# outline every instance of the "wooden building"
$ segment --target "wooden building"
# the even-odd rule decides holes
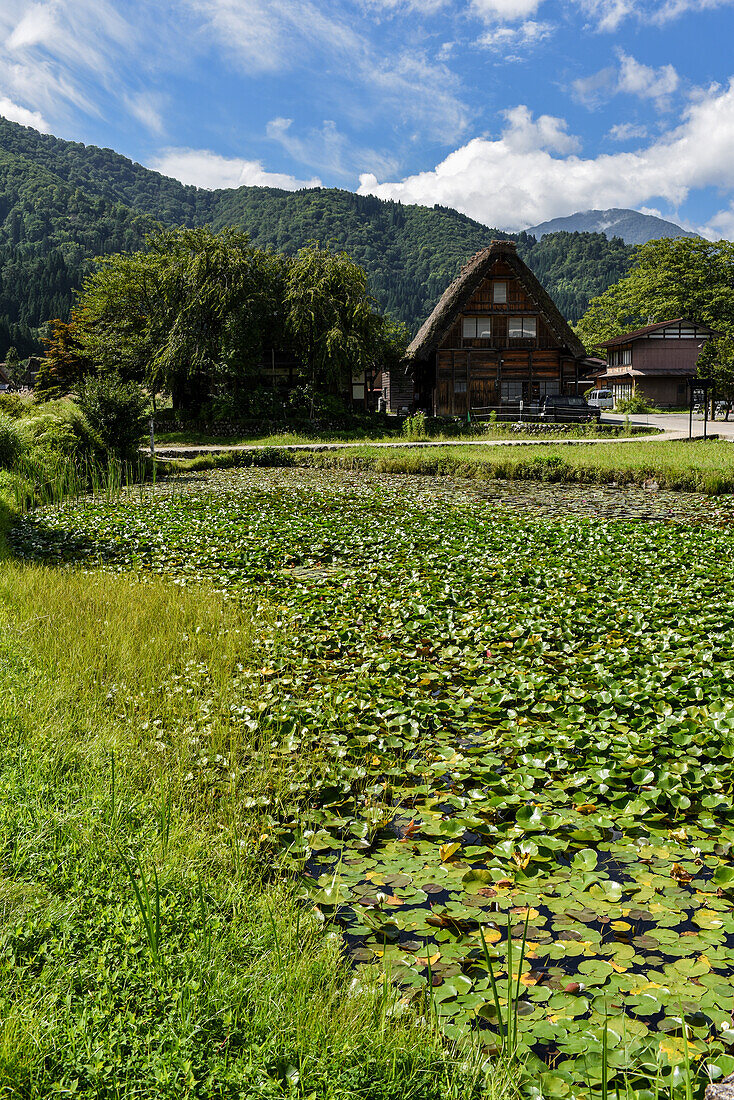
[[[597,376],[597,384],[611,389],[616,400],[640,394],[659,407],[673,407],[685,405],[688,399],[688,379],[696,374],[697,362],[706,341],[718,334],[705,325],[693,323],[681,318],[651,325],[625,334],[606,342],[607,358],[606,370]]]
[[[460,416],[495,409],[537,405],[545,394],[574,393],[587,358],[584,347],[532,272],[518,255],[513,241],[495,241],[474,256],[450,285],[408,349],[404,377],[387,379],[388,406],[393,412],[405,407],[423,409],[437,415]]]

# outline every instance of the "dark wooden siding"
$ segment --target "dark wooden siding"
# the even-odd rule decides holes
[[[440,343],[436,356],[433,407],[438,415],[464,416],[469,411],[499,407],[502,401],[503,383],[521,384],[523,399],[528,402],[538,401],[546,383],[556,383],[561,387],[575,378],[575,364],[570,358],[562,365],[564,352],[522,282],[508,266],[499,261],[474,293]],[[463,317],[491,317],[491,338],[469,339],[463,336]],[[532,338],[508,338],[508,321],[509,317],[531,317],[536,319],[536,336]],[[507,283],[507,301],[499,304],[493,300],[492,283],[498,279]]]

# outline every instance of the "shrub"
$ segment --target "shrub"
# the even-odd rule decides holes
[[[9,469],[14,466],[24,449],[25,445],[23,434],[17,422],[6,414],[0,411],[0,468]]]
[[[19,419],[26,415],[30,405],[19,396],[21,395],[10,393],[0,393],[0,413],[13,419]]]
[[[418,411],[413,415],[406,418],[402,426],[402,432],[403,436],[410,440],[417,441],[421,441],[428,438],[427,425],[427,419],[424,412]]]
[[[615,411],[626,413],[641,414],[652,412],[653,406],[643,394],[634,394],[629,397],[618,400],[616,404]]]
[[[140,386],[133,382],[125,382],[118,375],[108,374],[88,379],[82,389],[79,400],[79,406],[89,425],[105,449],[123,461],[131,461],[135,458],[141,441],[146,432],[148,398]]]

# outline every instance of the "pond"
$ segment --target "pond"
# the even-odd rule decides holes
[[[601,1079],[603,1031],[608,1030],[611,1070],[649,1078],[692,1057],[714,1078],[734,1071],[734,699],[734,557],[732,547],[733,500],[688,494],[253,468],[169,482],[116,501],[87,500],[37,512],[15,532],[16,553],[29,558],[166,574],[181,585],[202,579],[262,606],[262,668],[253,671],[260,697],[240,716],[257,752],[280,758],[291,773],[292,806],[258,804],[263,852],[298,872],[311,905],[341,928],[354,964],[383,965],[408,1000],[429,1003],[450,1039],[468,1034],[495,1050],[514,1000],[527,1077],[551,1096],[577,1095]]]

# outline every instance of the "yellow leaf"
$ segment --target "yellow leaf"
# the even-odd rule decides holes
[[[613,961],[609,960],[609,964],[612,968],[616,972],[621,974],[626,972],[628,968],[619,964],[618,964]]]
[[[502,933],[498,930],[489,928],[479,929],[478,935],[481,939],[482,937],[487,944],[493,944],[502,941]]]
[[[369,761],[372,766],[378,766],[381,764],[381,760],[379,756],[373,755]]]
[[[439,961],[441,957],[440,952],[436,952],[434,955],[430,956],[430,961],[428,957],[416,956],[416,961],[421,964],[426,965],[430,962],[431,966],[435,965]]]
[[[462,844],[456,842],[439,845],[439,853],[441,862],[448,862],[456,853],[460,848]]]
[[[632,926],[629,922],[622,920],[615,920],[611,922],[611,927],[616,930],[625,931],[629,930]]]

